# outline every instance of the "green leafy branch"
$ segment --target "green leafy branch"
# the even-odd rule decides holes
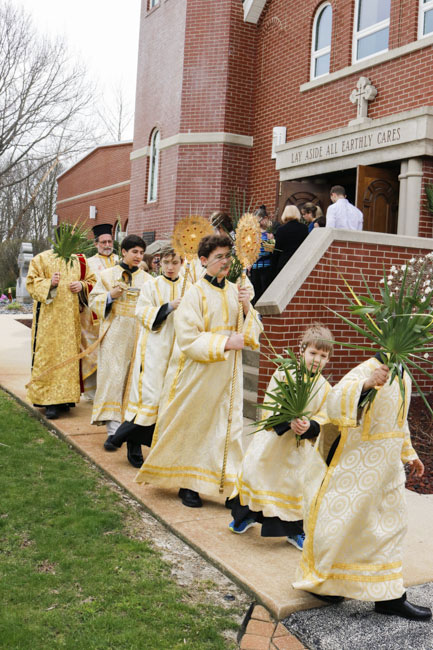
[[[341,275],[350,294],[340,291],[347,301],[350,314],[358,318],[359,323],[328,307],[328,310],[339,318],[352,329],[369,341],[369,344],[360,345],[338,341],[339,345],[353,349],[367,351],[373,354],[380,352],[383,362],[390,370],[390,384],[397,378],[404,405],[405,399],[405,389],[401,370],[406,371],[432,416],[433,411],[413,373],[415,369],[433,381],[433,374],[420,365],[419,361],[433,365],[430,355],[433,351],[432,316],[432,305],[433,289],[422,283],[423,271],[421,267],[416,278],[407,284],[407,266],[402,276],[399,288],[391,290],[385,270],[379,287],[381,300],[375,299],[363,275],[362,278],[368,295],[358,295]],[[365,403],[369,408],[377,393],[377,389],[372,389],[368,395]]]

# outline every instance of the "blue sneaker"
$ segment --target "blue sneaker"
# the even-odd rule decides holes
[[[235,524],[234,519],[229,525],[229,529],[234,533],[238,534],[242,534],[244,533],[251,527],[256,523],[254,519],[247,519],[243,521],[236,527]]]
[[[287,542],[288,542],[297,548],[297,549],[302,551],[305,538],[305,533],[299,533],[301,534],[287,536]]]

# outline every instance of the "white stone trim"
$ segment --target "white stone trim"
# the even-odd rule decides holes
[[[139,159],[143,157],[148,157],[150,154],[150,149],[149,145],[131,152],[130,157],[130,161],[134,160]]]
[[[367,124],[344,127],[285,143],[276,147],[276,167],[280,172],[280,181],[297,179],[364,165],[371,165],[392,160],[399,160],[433,155],[433,107],[425,106],[374,120]],[[390,129],[394,135],[389,142],[386,135]],[[351,148],[351,139],[360,143],[355,147]],[[312,149],[317,149],[317,155],[309,155]]]
[[[273,315],[283,313],[287,306],[331,245],[335,242],[341,241],[404,247],[415,249],[426,249],[433,250],[433,239],[428,238],[412,237],[367,231],[353,231],[329,228],[315,228],[293,255],[256,304],[255,308],[263,315]]]
[[[124,181],[114,184],[100,188],[84,193],[63,199],[56,202],[58,206],[59,205],[71,201],[78,199],[83,198],[99,193],[129,185],[130,185],[131,180]]]
[[[335,81],[350,75],[387,62],[396,58],[404,56],[413,52],[433,45],[433,33],[421,39],[391,50],[379,55],[364,59],[350,66],[348,66],[322,77],[312,80],[300,85],[299,92],[305,92],[310,90]]]
[[[244,22],[255,24],[257,24],[263,9],[266,3],[266,0],[243,0]]]
[[[232,144],[240,146],[249,147],[253,147],[253,137],[249,136],[225,132],[202,132],[200,133],[181,133],[165,138],[160,141],[159,149],[162,150],[178,145],[221,144]]]

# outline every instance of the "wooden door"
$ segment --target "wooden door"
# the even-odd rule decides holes
[[[391,169],[387,169],[369,166],[358,166],[357,171],[357,182],[356,205],[363,212],[364,218],[363,230],[396,234],[397,230],[399,188],[398,173]]]
[[[282,181],[277,183],[277,193],[276,202],[278,217],[280,217],[286,205],[294,205],[299,208],[308,201],[319,206],[324,215],[330,203],[329,192],[329,183],[317,182],[312,181]]]

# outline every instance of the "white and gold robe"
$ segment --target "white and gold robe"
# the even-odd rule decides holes
[[[34,301],[32,333],[32,378],[36,378],[50,368],[79,354],[81,333],[79,303],[80,294],[72,293],[69,288],[70,282],[81,281],[83,286],[83,293],[86,295],[96,281],[87,264],[83,280],[80,263],[76,257],[70,266],[54,255],[53,251],[47,250],[37,255],[31,260],[26,282],[27,289]],[[53,371],[28,386],[28,400],[40,406],[80,402],[80,371],[78,359]],[[57,287],[51,287],[51,277],[56,272],[60,272],[60,281]]]
[[[135,480],[140,483],[147,482],[165,487],[183,487],[211,495],[218,495],[223,462],[235,352],[224,350],[227,339],[236,329],[238,310],[238,288],[227,280],[223,289],[215,286],[203,278],[187,291],[174,317],[176,337],[174,350],[164,384],[162,396],[152,449]],[[233,487],[238,467],[243,457],[242,431],[243,427],[242,409],[243,395],[242,356],[238,352],[232,426],[227,458],[225,488],[230,493]],[[257,313],[251,306],[242,327],[246,346],[256,350],[262,328]]]
[[[321,594],[336,595],[362,600],[379,601],[399,598],[404,592],[402,573],[402,543],[407,524],[406,502],[404,493],[405,479],[403,464],[418,457],[412,446],[407,421],[407,415],[410,399],[411,383],[405,372],[403,379],[405,386],[405,403],[402,402],[397,378],[379,389],[370,409],[357,409],[364,382],[380,364],[377,359],[372,358],[353,369],[331,390],[327,400],[327,409],[330,420],[340,428],[341,439],[329,467],[314,473],[306,484],[306,502],[308,506],[308,520],[304,522],[306,534],[301,562],[302,576],[293,587]]]
[[[279,437],[274,429],[255,432],[244,457],[236,479],[236,486],[231,498],[239,495],[240,505],[247,506],[253,511],[262,511],[265,517],[277,517],[285,521],[298,521],[303,519],[303,490],[304,478],[308,468],[309,459],[314,452],[311,441],[307,439],[301,440],[298,447],[295,433],[289,430]],[[331,386],[324,377],[320,376],[317,380],[313,397],[307,409],[311,412],[311,420],[315,420],[321,427],[328,422],[325,405],[326,398]],[[277,389],[276,379],[282,382],[285,378],[284,372],[277,369],[271,379],[267,391],[271,393]],[[270,413],[263,409],[261,417],[266,418]]]
[[[148,426],[156,423],[162,389],[174,343],[174,310],[157,329],[152,329],[159,310],[163,305],[181,297],[183,279],[177,278],[174,282],[161,275],[151,281],[145,283],[141,290],[138,300],[135,314],[141,326],[134,363],[129,401],[125,413],[125,420],[130,422],[134,420],[137,425]]]
[[[151,276],[141,269],[136,270],[131,276],[131,287],[111,303],[111,309],[107,302],[107,293],[121,281],[128,283],[128,273],[119,265],[103,270],[99,280],[90,294],[89,299],[89,306],[96,314],[100,323],[100,335],[106,333],[98,348],[98,379],[91,420],[91,424],[102,424],[111,420],[121,422],[122,416],[122,406],[129,369],[138,333],[138,323],[135,318],[135,309],[140,291],[145,282],[150,280]]]
[[[89,307],[85,307],[80,314],[81,324],[81,349],[85,350],[99,338],[99,321],[93,317],[92,312]],[[85,393],[89,394],[96,389],[96,382],[97,356],[98,352],[96,348],[93,352],[85,356],[82,360],[82,376],[85,388]],[[107,256],[102,255],[98,253],[87,259],[88,267],[95,276],[97,281],[99,280],[101,272],[107,268],[111,268],[118,263],[118,256],[114,254]]]

